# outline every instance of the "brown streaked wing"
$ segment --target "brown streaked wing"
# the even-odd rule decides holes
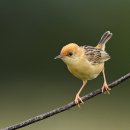
[[[102,50],[95,47],[89,46],[85,46],[83,47],[85,50],[85,54],[89,62],[93,64],[99,64],[104,62],[110,59],[110,57],[108,53]]]

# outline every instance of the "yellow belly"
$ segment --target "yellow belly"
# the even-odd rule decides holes
[[[68,65],[67,66],[70,72],[76,77],[82,80],[90,80],[96,78],[100,73],[103,69],[104,67],[104,63],[100,64],[93,65],[88,62],[89,63],[84,62],[80,62],[80,63]]]

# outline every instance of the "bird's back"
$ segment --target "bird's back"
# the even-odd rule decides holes
[[[93,65],[104,63],[106,61],[110,59],[110,57],[108,53],[106,51],[99,48],[94,47],[90,46],[84,46],[83,49],[84,49],[87,60]]]

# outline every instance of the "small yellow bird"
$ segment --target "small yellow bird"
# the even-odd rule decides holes
[[[104,33],[96,47],[88,46],[79,46],[75,43],[70,43],[62,48],[60,54],[61,55],[56,56],[55,59],[60,58],[67,66],[69,71],[76,77],[83,81],[83,83],[80,89],[76,95],[75,100],[74,100],[76,105],[77,104],[79,105],[81,101],[83,104],[82,98],[81,100],[80,94],[82,90],[86,84],[88,80],[91,80],[97,77],[101,72],[103,73],[104,83],[102,87],[102,92],[106,91],[109,95],[111,93],[108,91],[112,90],[109,88],[107,83],[105,74],[104,69],[104,62],[110,59],[110,58],[109,54],[105,51],[105,46],[108,41],[112,36],[112,33],[109,31],[108,31]]]

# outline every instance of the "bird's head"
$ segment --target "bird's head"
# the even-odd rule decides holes
[[[72,64],[78,60],[81,54],[81,50],[79,46],[77,44],[73,43],[69,43],[68,45],[64,46],[61,50],[60,55],[56,56],[55,59],[61,58],[59,59],[61,59],[67,64]]]

